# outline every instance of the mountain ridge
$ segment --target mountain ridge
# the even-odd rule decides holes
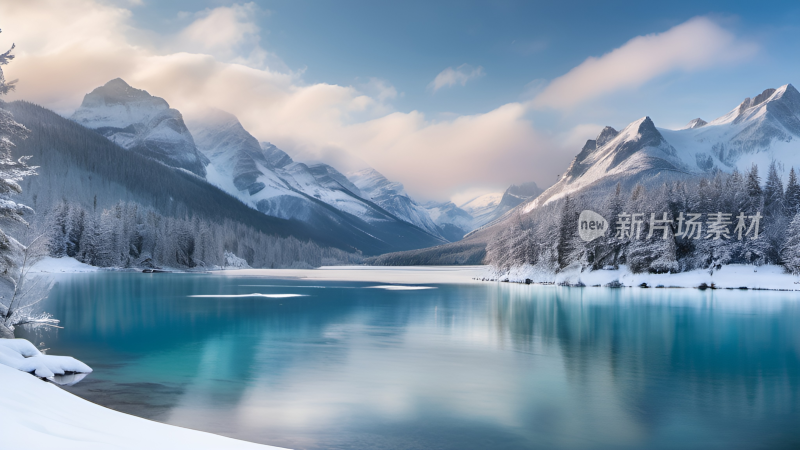
[[[132,150],[175,167],[183,168],[200,176],[205,176],[205,166],[207,162],[198,151],[192,136],[185,124],[181,113],[175,109],[170,108],[166,100],[151,95],[146,91],[134,88],[120,78],[116,78],[86,94],[80,106],[70,118],[74,121],[96,131],[124,148]]]

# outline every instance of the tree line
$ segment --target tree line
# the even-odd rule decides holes
[[[69,256],[90,265],[102,267],[167,268],[199,268],[206,269],[221,268],[231,265],[231,255],[244,259],[251,268],[275,268],[290,267],[309,268],[323,265],[356,264],[361,262],[361,255],[327,247],[322,247],[310,241],[302,241],[292,237],[280,237],[266,234],[239,222],[228,220],[217,222],[205,220],[196,215],[181,218],[162,215],[153,208],[133,202],[119,202],[109,208],[85,208],[81,204],[63,200],[44,217],[49,237],[51,257]]]
[[[745,174],[735,170],[730,174],[718,171],[708,176],[664,183],[648,189],[642,184],[635,185],[629,194],[623,191],[620,183],[608,194],[592,191],[566,196],[546,204],[526,215],[517,214],[508,220],[505,227],[489,241],[485,261],[500,274],[525,266],[547,273],[555,273],[570,266],[593,270],[617,268],[625,264],[635,273],[674,273],[697,269],[717,270],[726,264],[781,265],[790,273],[800,274],[800,187],[794,167],[790,170],[786,186],[780,177],[778,163],[772,162],[763,183],[755,163]],[[607,219],[609,231],[603,236],[588,242],[583,241],[578,234],[578,218],[582,210],[593,210]],[[702,232],[687,236],[685,226],[690,213],[701,214],[704,221]],[[635,212],[641,220],[638,236],[632,233],[618,233],[619,229],[631,224],[624,222]],[[711,219],[727,219],[725,226],[716,226],[729,232],[727,237],[708,233]],[[734,232],[738,217],[745,218],[749,234],[741,236]],[[659,224],[657,231],[651,234],[651,218],[663,219],[665,212],[667,221]]]

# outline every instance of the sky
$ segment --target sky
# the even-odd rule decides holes
[[[345,172],[369,165],[403,185],[418,200],[453,200],[458,204],[480,193],[502,191],[512,183],[535,182],[544,188],[554,183],[586,141],[608,124],[618,129],[646,115],[660,127],[676,129],[697,116],[710,121],[765,89],[800,81],[800,2],[673,1],[669,2],[404,1],[400,2],[340,1],[279,1],[31,0],[0,3],[0,49],[15,43],[17,59],[3,69],[8,79],[19,78],[18,89],[8,99],[27,99],[69,116],[79,105],[84,94],[116,77],[164,99],[188,117],[209,106],[229,111],[259,140],[272,142],[300,159],[328,161]]]

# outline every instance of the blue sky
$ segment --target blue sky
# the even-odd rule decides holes
[[[652,83],[669,104],[666,110],[680,115],[683,102],[699,94],[713,101],[733,102],[752,90],[798,80],[798,59],[789,56],[800,49],[800,2],[733,2],[729,1],[609,2],[580,1],[546,2],[516,1],[414,1],[392,2],[348,1],[300,1],[255,2],[263,11],[255,16],[262,29],[262,46],[277,54],[291,70],[305,69],[304,81],[350,85],[372,76],[390,81],[403,95],[393,103],[400,110],[417,109],[433,113],[477,114],[523,97],[530,82],[551,80],[565,73],[590,56],[600,56],[636,36],[664,31],[695,16],[710,16],[738,34],[764,44],[765,52],[758,58],[756,71],[745,66],[685,76],[672,74]],[[175,1],[146,3],[133,9],[137,25],[167,33],[181,12],[202,10],[236,2],[206,1]],[[440,71],[465,64],[484,67],[485,76],[469,81],[468,86],[439,90],[434,94],[426,87]],[[700,112],[726,111],[730,104],[718,104]],[[672,97],[673,92],[683,99],[676,103]],[[639,102],[628,99],[634,108]],[[683,114],[693,113],[691,106]]]
[[[648,114],[659,127],[675,128],[698,116],[710,121],[766,88],[800,81],[800,2],[671,1],[667,2],[586,2],[460,1],[456,2],[278,1],[263,2],[118,0],[32,0],[23,4],[0,6],[0,17],[8,17],[0,43],[17,42],[19,59],[7,69],[22,80],[17,94],[68,114],[86,92],[117,75],[164,98],[187,115],[203,105],[231,110],[257,138],[274,142],[292,153],[334,162],[345,152],[406,185],[412,194],[425,198],[452,198],[533,180],[544,186],[551,184],[583,144],[605,124],[619,128]],[[47,79],[45,72],[58,72],[61,76]]]

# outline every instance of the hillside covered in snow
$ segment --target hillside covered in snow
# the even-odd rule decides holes
[[[150,95],[147,91],[136,89],[127,84],[124,80],[117,78],[85,95],[82,104],[70,118],[82,125],[95,130],[120,146],[152,158],[171,166],[185,169],[201,176],[205,175],[205,162],[199,153],[179,111],[172,109],[164,99]]]
[[[683,179],[688,176],[701,176],[721,172],[730,173],[735,169],[742,173],[754,165],[765,169],[774,161],[780,162],[779,173],[785,181],[791,167],[800,167],[800,93],[790,83],[777,89],[767,89],[753,98],[747,98],[728,113],[710,122],[699,118],[691,121],[684,128],[677,130],[658,128],[650,117],[642,117],[618,131],[611,127],[605,127],[596,139],[587,141],[561,180],[524,208],[529,211],[570,194],[575,194],[589,190],[611,189],[618,182],[627,188],[636,184],[655,185],[671,180]]]
[[[698,270],[716,271],[730,264],[779,266],[794,274],[800,267],[800,192],[796,170],[800,168],[800,93],[789,84],[746,99],[722,117],[709,121],[697,118],[678,130],[659,128],[650,117],[643,117],[618,130],[609,126],[584,145],[559,181],[533,200],[525,200],[498,220],[468,235],[462,242],[379,257],[375,262],[397,264],[416,260],[428,263],[470,261],[483,254],[483,261],[495,267],[497,277],[515,277],[556,279],[556,274],[566,271],[616,270],[623,266],[632,273],[671,273]],[[580,232],[582,211],[591,211],[603,229],[591,235]]]

